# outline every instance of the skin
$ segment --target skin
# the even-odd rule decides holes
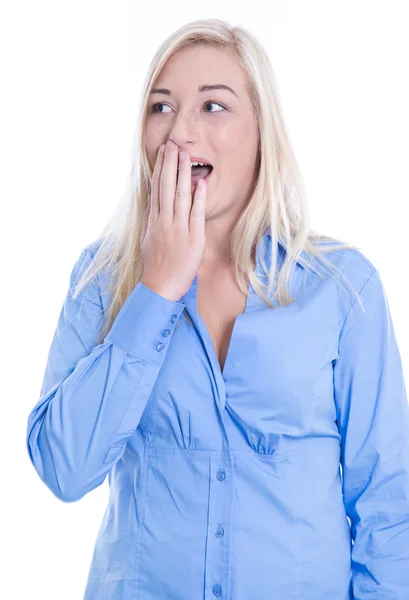
[[[230,261],[228,241],[230,233],[248,200],[255,175],[258,143],[258,130],[244,74],[234,55],[229,51],[212,47],[198,46],[177,51],[166,63],[153,88],[165,88],[171,91],[170,95],[163,93],[153,93],[150,98],[145,133],[145,145],[150,166],[154,168],[159,147],[169,139],[176,143],[179,149],[187,151],[189,161],[191,156],[203,156],[215,167],[206,190],[206,209],[205,220],[206,244],[203,254],[201,270],[208,273],[215,267],[227,266]],[[235,94],[225,89],[198,92],[199,85],[225,84],[232,88]],[[158,103],[154,113],[150,112],[152,105]]]

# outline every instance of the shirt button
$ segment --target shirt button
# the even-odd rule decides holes
[[[178,315],[174,314],[172,315],[170,320],[173,325],[175,323],[177,319],[177,316]]]
[[[165,329],[162,333],[162,336],[165,337],[169,336],[171,332],[170,331],[169,329]]]
[[[224,470],[218,470],[216,476],[219,481],[221,481],[225,480],[226,476],[226,474]]]
[[[163,350],[165,347],[166,346],[162,343],[158,343],[156,346],[156,350],[159,352],[163,351]]]
[[[224,528],[220,525],[219,524],[218,528],[215,533],[216,537],[220,538],[221,537],[224,535]]]
[[[215,584],[212,590],[214,595],[218,597],[220,597],[222,593],[222,589],[220,585],[219,584]]]

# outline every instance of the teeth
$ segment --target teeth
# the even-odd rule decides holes
[[[191,162],[191,169],[194,166],[210,166],[210,167],[212,166],[206,163],[204,163],[193,161],[195,162]],[[179,170],[179,166],[178,165],[177,170]]]

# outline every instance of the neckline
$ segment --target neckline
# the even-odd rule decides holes
[[[238,334],[238,328],[242,319],[250,312],[252,305],[256,302],[254,289],[249,280],[247,288],[247,293],[243,312],[237,315],[234,321],[228,345],[224,364],[222,369],[214,345],[204,320],[199,312],[197,304],[197,298],[198,282],[199,278],[197,273],[188,292],[183,297],[181,301],[185,303],[191,317],[202,338],[203,344],[215,374],[221,378],[225,383],[227,374],[234,363],[234,355],[236,348],[236,341]],[[269,240],[268,231],[258,242],[256,246],[255,257],[255,266],[252,273],[258,277],[263,278],[263,273],[260,262],[260,255],[262,252],[266,260],[266,250]]]
[[[205,322],[198,308],[197,302],[199,277],[196,275],[195,282],[195,288],[194,292],[195,304],[195,309],[201,332],[205,337],[211,349],[211,353],[213,358],[217,364],[223,380],[225,380],[225,373],[229,363],[229,359],[232,353],[232,347],[235,341],[235,332],[237,328],[238,321],[249,312],[250,300],[253,290],[250,280],[249,280],[245,302],[244,309],[235,317],[228,342],[226,354],[223,367],[221,365],[216,350],[215,346]],[[256,268],[253,271],[255,274]]]
[[[250,281],[248,282],[247,291],[244,308],[242,312],[238,314],[234,320],[228,344],[223,369],[220,363],[219,359],[217,355],[216,349],[205,322],[198,309],[198,305],[197,301],[199,277],[197,273],[192,285],[194,296],[194,306],[201,334],[205,337],[210,348],[211,357],[217,365],[220,375],[225,382],[226,378],[225,374],[229,366],[229,364],[234,347],[238,323],[249,311],[251,300],[254,290]],[[259,271],[260,262],[259,260],[260,244],[257,244],[255,254],[255,265],[252,272],[255,276]]]

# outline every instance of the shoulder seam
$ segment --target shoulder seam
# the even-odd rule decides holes
[[[361,294],[368,283],[372,280],[374,276],[377,272],[377,270],[372,264],[371,266],[372,270],[370,274],[363,284],[358,293],[358,294],[353,301],[349,307],[347,311],[340,329],[339,339],[341,337],[344,327],[353,307],[357,301],[359,295],[360,296],[362,295]]]
[[[348,249],[365,262],[371,269],[376,270],[376,268],[369,258],[363,253],[363,251],[358,248],[352,246],[348,248]],[[369,278],[374,274],[373,270],[371,274]]]

